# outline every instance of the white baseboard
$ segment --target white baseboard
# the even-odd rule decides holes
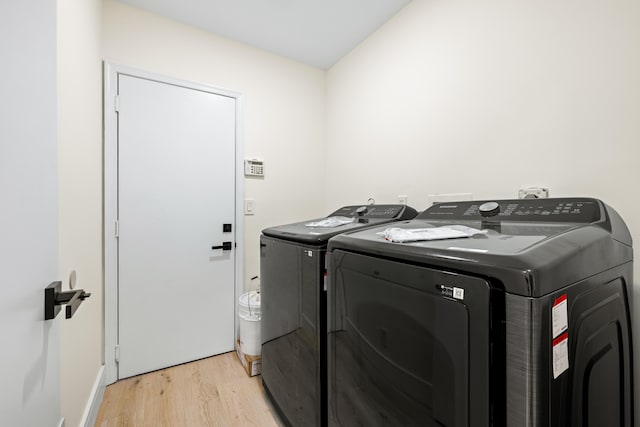
[[[83,427],[94,427],[100,407],[102,402],[106,384],[105,368],[103,364],[99,370],[91,394],[84,411],[80,424]]]

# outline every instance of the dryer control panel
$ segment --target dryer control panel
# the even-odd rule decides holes
[[[341,208],[329,215],[330,216],[361,217],[376,219],[409,219],[414,218],[417,212],[412,208],[403,204],[393,205],[379,205],[366,205],[346,206]]]
[[[599,221],[603,214],[603,208],[599,200],[588,198],[549,198],[547,199],[524,199],[485,201],[467,201],[443,203],[434,205],[420,214],[417,219],[475,220],[492,221],[547,222],[591,223]]]

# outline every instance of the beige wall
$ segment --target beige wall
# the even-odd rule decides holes
[[[203,83],[243,93],[244,146],[245,158],[257,157],[264,160],[266,175],[265,179],[245,179],[245,197],[255,199],[256,215],[245,217],[245,274],[247,287],[249,278],[259,274],[259,234],[261,229],[271,225],[305,219],[323,209],[324,180],[325,73],[321,70],[279,57],[119,3],[107,0],[104,4],[103,27],[103,53],[105,61],[181,79]]]
[[[640,180],[640,3],[632,0],[563,1],[447,0],[415,0],[328,72],[327,131],[327,198],[329,207],[371,196],[378,201],[394,202],[401,193],[409,196],[409,203],[419,209],[427,207],[428,194],[471,192],[474,199],[517,197],[517,190],[524,186],[548,186],[552,196],[591,196],[600,198],[618,210],[631,229],[635,242],[640,242],[640,205],[635,187]],[[636,292],[639,284],[640,263],[635,265]],[[636,298],[636,326],[640,327],[638,312],[640,298]]]
[[[636,165],[640,152],[640,9],[639,2],[624,0],[581,2],[574,0],[560,3],[549,0],[530,2],[452,0],[448,1],[414,1],[328,72],[327,182],[328,199],[332,205],[349,199],[370,196],[393,202],[399,194],[407,194],[418,209],[426,207],[428,193],[472,192],[475,199],[516,196],[521,186],[541,185],[550,187],[552,195],[590,195],[602,198],[619,209],[640,234],[640,206],[630,195],[628,184],[638,181],[640,174]]]
[[[70,272],[77,270],[77,287],[93,294],[81,306],[71,320],[61,320],[61,389],[62,411],[67,426],[73,427],[80,424],[103,360],[102,241],[102,125],[101,21],[101,0],[58,0],[58,118],[60,275],[66,289]]]

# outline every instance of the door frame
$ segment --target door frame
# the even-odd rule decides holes
[[[235,118],[236,122],[235,157],[235,211],[234,215],[235,225],[235,273],[234,302],[244,290],[244,225],[243,202],[244,198],[243,139],[243,128],[242,117],[243,109],[242,94],[232,91],[218,88],[207,84],[197,83],[169,77],[125,66],[104,62],[103,67],[104,75],[103,97],[104,113],[104,165],[103,188],[104,205],[103,218],[104,264],[104,357],[106,384],[111,384],[118,380],[118,367],[116,361],[116,347],[118,343],[118,247],[115,235],[118,215],[118,127],[116,98],[118,91],[118,75],[126,75],[234,98],[236,102]],[[237,336],[237,305],[234,303],[234,328]]]

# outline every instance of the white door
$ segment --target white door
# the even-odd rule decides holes
[[[235,200],[235,99],[201,90],[120,74],[118,78],[118,195],[119,307],[119,379],[233,350],[234,342]],[[230,241],[231,250],[211,249]],[[223,224],[231,225],[231,231],[224,231]]]
[[[34,2],[0,2],[0,57],[2,61],[2,77],[0,87],[3,101],[0,105],[0,225],[0,271],[2,294],[0,301],[0,336],[2,343],[0,370],[0,424],[8,426],[57,426],[61,425],[59,368],[60,360],[59,330],[64,314],[53,320],[44,321],[44,289],[49,283],[58,279],[58,211],[56,121],[56,2],[43,0]]]

